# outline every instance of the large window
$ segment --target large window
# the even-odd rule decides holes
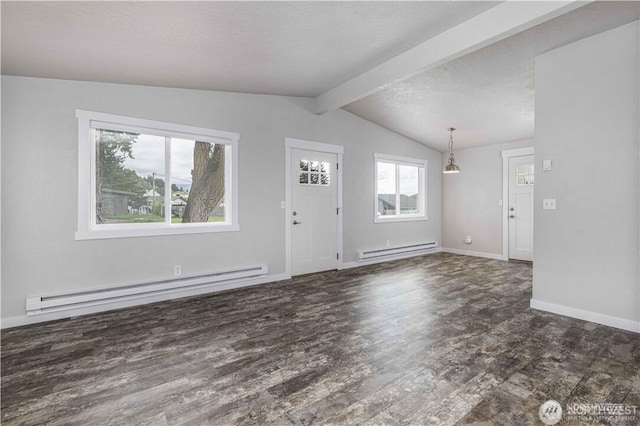
[[[78,239],[109,238],[237,230],[237,151],[238,134],[188,126],[78,110],[79,138],[79,194]]]
[[[426,160],[422,160],[379,154],[374,154],[375,166],[375,209],[374,222],[382,222],[416,220],[426,220],[426,172],[427,164]]]

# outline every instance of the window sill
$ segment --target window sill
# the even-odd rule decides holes
[[[428,220],[428,216],[415,216],[390,216],[374,217],[374,223],[384,223],[403,222],[420,221],[424,221]]]
[[[239,225],[211,225],[193,224],[168,227],[164,226],[152,227],[147,227],[140,229],[133,229],[129,227],[125,229],[113,229],[115,228],[83,231],[77,231],[75,234],[75,240],[112,239],[119,238],[146,237],[155,236],[179,235],[224,232],[230,232],[239,231]]]

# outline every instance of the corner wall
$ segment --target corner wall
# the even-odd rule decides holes
[[[343,145],[344,233],[344,262],[356,261],[356,250],[383,247],[388,238],[395,245],[440,240],[441,185],[439,168],[441,163],[440,153],[342,110],[320,115],[312,114],[312,99],[71,81],[2,76],[2,167],[1,240],[2,319],[4,327],[25,323],[25,300],[27,296],[85,289],[101,288],[173,277],[173,264],[181,264],[184,276],[258,264],[267,264],[272,277],[282,277],[285,272],[285,213],[280,204],[285,198],[285,137]],[[78,142],[75,109],[82,109],[236,132],[240,133],[239,152],[239,232],[76,241]],[[415,157],[428,160],[428,221],[392,224],[373,224],[373,152]]]
[[[542,159],[551,159],[553,171],[537,174],[535,189],[534,281],[532,307],[640,332],[639,235],[639,52],[640,48],[638,21],[542,54],[536,58],[536,172],[540,172]],[[541,210],[544,198],[557,198],[557,210]]]
[[[460,150],[455,152],[456,162],[461,168],[461,173],[442,175],[442,219],[443,251],[494,258],[503,258],[503,216],[503,207],[498,203],[503,197],[503,182],[502,177],[503,163],[501,155],[502,150],[522,148],[533,146],[533,139]],[[467,235],[472,237],[472,243],[467,245],[464,241]],[[448,155],[443,155],[442,169],[448,160]]]

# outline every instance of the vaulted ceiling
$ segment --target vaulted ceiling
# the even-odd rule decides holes
[[[456,147],[461,148],[533,137],[534,95],[533,60],[537,54],[640,18],[640,2],[468,2],[464,1],[392,2],[11,2],[3,1],[0,6],[2,30],[2,75],[13,75],[306,97],[315,98],[315,113],[342,108],[436,149],[446,151],[447,127],[456,126]]]

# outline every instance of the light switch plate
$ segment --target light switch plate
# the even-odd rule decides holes
[[[543,202],[543,209],[555,210],[556,208],[556,199],[544,199]]]
[[[552,165],[551,160],[543,160],[542,163],[542,171],[551,171],[552,169]]]

